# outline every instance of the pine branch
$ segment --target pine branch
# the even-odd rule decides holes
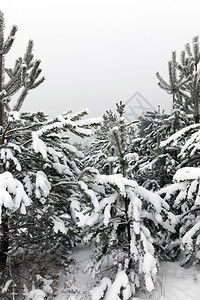
[[[25,131],[29,129],[31,129],[35,127],[36,126],[44,125],[44,124],[42,121],[41,123],[39,122],[34,124],[33,124],[29,126],[19,128],[15,128],[8,131],[7,134],[10,134],[14,132]]]
[[[4,144],[6,133],[7,133],[9,128],[11,124],[11,122],[9,122],[6,127],[3,133],[1,143]]]
[[[79,183],[77,182],[64,181],[60,181],[60,182],[53,185],[52,188],[65,185],[78,185],[79,187]]]
[[[190,58],[192,58],[193,57],[190,45],[188,42],[185,46],[186,53],[187,53]]]
[[[4,19],[4,15],[0,10],[0,55],[4,54],[3,53],[4,41],[4,34],[5,24]]]
[[[33,47],[33,40],[29,40],[28,44],[24,57],[23,61],[25,62],[28,68],[31,67],[31,62],[33,58],[33,53],[32,55]]]
[[[28,89],[26,88],[24,88],[19,98],[18,99],[16,104],[13,108],[14,111],[19,111],[21,108],[27,95],[28,95]]]
[[[7,54],[10,50],[13,44],[15,37],[15,35],[17,31],[17,26],[14,25],[12,28],[10,33],[6,41],[5,42],[3,50],[3,54]]]

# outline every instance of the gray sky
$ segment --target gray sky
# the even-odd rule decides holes
[[[34,56],[42,60],[41,64],[46,81],[29,95],[23,109],[35,111],[41,109],[52,115],[59,114],[71,108],[75,112],[87,107],[91,111],[90,117],[101,116],[106,110],[115,108],[115,103],[121,100],[125,102],[138,90],[155,108],[159,103],[162,108],[170,111],[172,104],[171,97],[157,86],[156,70],[167,79],[167,64],[173,50],[182,51],[186,43],[191,41],[193,36],[200,34],[200,0],[84,0],[1,0],[0,8],[4,13],[6,21],[6,33],[10,30],[12,24],[19,25],[15,43],[6,62],[8,66],[13,64],[15,58],[24,54],[27,42],[30,38],[34,40]]]

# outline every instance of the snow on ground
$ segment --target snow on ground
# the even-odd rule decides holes
[[[172,263],[166,262],[162,263],[160,272],[161,286],[161,296],[155,300],[196,300],[200,298],[200,266],[190,268],[186,269],[182,267],[176,262]]]
[[[196,300],[200,299],[200,266],[185,268],[181,267],[178,262],[162,262],[160,271],[158,273],[158,279],[155,285],[157,287],[153,292],[144,294],[145,293],[139,293],[134,297],[130,300],[190,300]],[[52,300],[92,300],[89,292],[92,289],[94,281],[89,275],[83,273],[81,270],[87,263],[87,260],[92,250],[84,246],[82,246],[74,250],[74,256],[76,260],[75,266],[73,271],[74,273],[74,279],[71,285],[70,289],[64,290],[56,297]]]
[[[89,300],[91,299],[90,295],[90,291],[93,287],[93,285],[94,279],[89,275],[83,272],[83,270],[87,263],[92,250],[87,248],[89,247],[83,245],[78,247],[73,250],[73,256],[75,260],[75,264],[70,267],[69,266],[69,271],[67,275],[65,274],[64,273],[62,277],[61,275],[60,285],[58,288],[58,292],[60,289],[60,292],[58,296],[52,299],[55,300]]]
[[[164,262],[161,264],[161,268],[158,274],[158,280],[156,285],[156,289],[150,294],[142,295],[141,294],[139,298],[135,297],[131,300],[148,300],[146,299],[153,300],[196,300],[200,299],[200,266],[192,267],[187,269],[180,266],[178,262]]]
[[[86,273],[83,273],[82,269],[84,268],[88,261],[89,256],[91,253],[91,249],[89,249],[89,251],[87,246],[82,246],[74,250],[73,254],[78,266],[79,266],[78,270],[75,276],[75,286],[76,286],[81,289],[85,289],[90,288],[91,281],[94,281],[90,275]]]

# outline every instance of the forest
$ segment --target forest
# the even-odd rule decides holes
[[[45,79],[41,73],[40,60],[33,58],[33,40],[29,41],[24,56],[17,58],[13,67],[6,68],[6,58],[13,45],[18,27],[13,26],[8,37],[4,36],[5,21],[2,11],[0,17],[0,295],[0,299],[54,299],[58,294],[57,288],[61,274],[68,272],[68,281],[64,291],[71,289],[70,270],[75,263],[73,251],[82,244],[87,246],[91,254],[84,271],[89,273],[94,279],[94,285],[84,298],[67,297],[61,299],[124,300],[134,299],[139,291],[143,291],[151,299],[151,294],[157,286],[157,274],[162,262],[177,262],[183,267],[187,268],[199,264],[200,260],[200,83],[199,64],[200,60],[199,37],[195,36],[180,54],[173,52],[168,64],[169,76],[168,80],[163,79],[160,73],[156,73],[159,87],[167,92],[171,101],[172,110],[169,115],[160,110],[143,112],[136,121],[128,122],[126,118],[126,105],[121,100],[116,105],[116,111],[105,111],[104,115],[97,118],[90,118],[88,108],[76,113],[69,110],[50,119],[43,111],[23,112],[23,104],[31,90],[39,87]],[[82,143],[71,140],[71,133],[81,138]],[[90,136],[90,142],[84,142]]]

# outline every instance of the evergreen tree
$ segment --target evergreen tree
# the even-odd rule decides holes
[[[125,110],[125,105],[120,102],[116,107],[117,115],[111,111],[107,111],[103,116],[103,120],[101,126],[99,126],[95,132],[96,137],[91,143],[84,151],[85,156],[83,160],[84,167],[90,166],[91,167],[95,166],[101,174],[107,174],[126,173],[129,178],[133,178],[134,169],[134,165],[138,158],[137,154],[134,150],[133,143],[136,137],[136,133],[135,132],[136,128],[134,122],[130,123],[126,123],[124,116]]]
[[[168,230],[174,232],[174,225],[173,214],[169,214],[169,206],[158,196],[138,185],[133,179],[132,164],[134,165],[136,160],[136,153],[132,152],[133,146],[129,142],[128,127],[123,116],[125,112],[125,106],[120,102],[117,106],[117,111],[119,116],[116,120],[113,128],[110,128],[110,133],[108,137],[108,144],[113,152],[106,159],[112,164],[107,174],[102,174],[97,170],[93,168],[87,168],[80,174],[78,184],[80,192],[77,191],[76,199],[74,201],[83,194],[85,194],[84,201],[81,208],[77,206],[76,216],[79,218],[79,226],[85,228],[86,233],[85,240],[95,243],[95,249],[88,267],[93,276],[101,272],[110,278],[104,278],[100,285],[101,295],[102,299],[109,299],[117,282],[118,282],[118,287],[116,295],[120,295],[121,299],[127,299],[134,294],[136,289],[143,287],[149,292],[154,288],[154,284],[158,263],[157,257],[163,257],[163,253],[162,244],[165,239]],[[120,281],[121,277],[125,280]]]
[[[160,147],[163,151],[170,151],[167,149],[176,149],[176,151],[178,159],[178,164],[177,168],[179,168],[187,166],[199,166],[199,133],[200,124],[192,124],[190,125],[185,127],[175,133],[169,137],[165,140],[161,142]]]
[[[147,112],[140,116],[138,126],[138,139],[134,140],[133,146],[138,149],[139,160],[137,162],[135,166],[135,178],[139,184],[141,184],[149,188],[154,190],[164,186],[172,182],[173,176],[175,174],[179,161],[178,155],[179,151],[176,146],[171,146],[165,148],[161,147],[162,141],[164,141],[173,134],[193,122],[184,112],[179,109],[175,109],[171,115],[163,113],[157,112]]]
[[[199,196],[200,186],[199,178],[200,174],[199,172],[199,168],[191,167],[185,167],[179,169],[176,173],[174,177],[174,183],[160,190],[159,193],[169,204],[176,215],[177,222],[176,227],[176,235],[171,235],[168,240],[169,257],[174,258],[180,253],[180,249],[183,252],[181,265],[186,265],[188,262],[198,264],[200,259],[199,255],[200,251],[199,245],[200,233],[200,220],[199,215],[200,211],[199,206],[200,200]]]
[[[1,142],[0,149],[0,276],[1,287],[11,276],[13,289],[22,279],[31,285],[31,279],[42,271],[45,273],[45,261],[51,260],[52,266],[56,261],[64,264],[70,259],[69,254],[71,248],[77,240],[77,228],[73,212],[74,208],[71,204],[70,197],[76,190],[77,177],[80,172],[82,153],[71,144],[67,131],[82,137],[89,137],[92,133],[91,127],[99,124],[100,119],[83,119],[88,113],[87,109],[75,114],[70,111],[64,113],[49,120],[47,115],[42,112],[31,113],[19,111],[29,91],[39,85],[45,78],[38,79],[41,72],[39,68],[40,61],[33,62],[33,43],[30,41],[23,59],[19,57],[13,69],[6,69],[4,65],[5,56],[11,47],[16,28],[12,30],[8,39],[5,42],[3,38],[4,22],[3,14],[1,12],[0,19],[2,62],[0,71],[2,88],[1,97],[1,127],[0,138]],[[22,89],[21,93],[12,109],[10,98]],[[4,83],[5,72],[9,75],[8,83]],[[22,274],[25,273],[26,279]]]
[[[170,206],[172,211],[177,217],[176,234],[169,237],[169,256],[173,258],[172,252],[173,245],[175,245],[176,251],[174,252],[175,256],[183,249],[183,256],[182,266],[192,261],[199,264],[199,248],[198,244],[199,236],[199,185],[199,167],[200,163],[199,158],[199,145],[200,125],[199,124],[192,124],[180,130],[171,136],[166,140],[161,142],[161,148],[166,149],[176,147],[179,160],[176,172],[172,181],[175,181],[157,192],[167,201]]]
[[[113,150],[110,144],[109,137],[111,128],[113,128],[116,124],[117,126],[117,115],[115,114],[110,110],[111,111],[105,111],[107,112],[103,115],[103,119],[101,124],[95,131],[94,137],[93,138],[91,142],[83,148],[84,155],[84,159],[82,161],[83,167],[91,167],[95,166],[102,174],[107,174],[112,173],[111,168],[111,162],[109,161],[109,157],[110,157]]]
[[[176,52],[172,52],[172,57],[171,61],[168,62],[169,80],[169,83],[168,83],[163,79],[159,73],[158,71],[156,74],[156,75],[159,81],[158,85],[167,92],[167,93],[172,95],[173,104],[173,108],[178,107],[178,103],[180,105],[182,102],[182,97],[185,96],[186,98],[186,94],[184,92],[184,85],[187,80],[185,81],[183,72],[182,74],[179,73],[178,75],[178,67],[177,69],[178,64],[176,60]]]
[[[199,109],[200,95],[199,91],[200,89],[198,65],[200,60],[199,43],[199,36],[194,36],[192,43],[192,51],[188,42],[185,47],[185,51],[181,52],[180,62],[177,62],[176,57],[176,52],[173,52],[171,61],[169,63],[169,84],[162,78],[157,71],[156,75],[159,81],[158,85],[163,89],[173,96],[173,109],[178,108],[185,111],[188,114],[192,114],[195,123],[199,123],[200,117]]]
[[[7,39],[4,38],[4,17],[2,12],[0,12],[0,116],[1,136],[0,140],[1,148],[1,152],[7,142],[6,137],[7,133],[11,127],[11,125],[15,119],[19,118],[17,112],[21,106],[29,90],[38,86],[44,81],[44,77],[37,79],[41,72],[41,69],[39,69],[40,61],[37,60],[33,63],[33,56],[32,52],[33,46],[33,42],[29,41],[28,47],[23,59],[21,57],[17,59],[14,68],[9,69],[5,68],[5,57],[10,50],[14,41],[16,32],[17,32],[17,27],[13,26]],[[4,268],[9,247],[8,238],[8,218],[5,213],[5,209],[2,210],[4,215],[2,218],[1,227],[2,237],[0,241],[0,264],[1,268]],[[18,171],[20,171],[20,167],[17,160],[13,156],[11,150],[5,150],[4,148],[5,152],[4,161],[8,159],[8,160],[12,161],[12,165],[17,165]],[[21,89],[21,93],[19,97],[12,112],[9,104],[11,97],[19,91]],[[2,172],[6,170],[5,166],[1,165]],[[8,75],[8,79],[5,83],[6,75]],[[2,202],[2,206],[4,202],[3,197]],[[14,149],[19,152],[19,147],[18,150]]]

